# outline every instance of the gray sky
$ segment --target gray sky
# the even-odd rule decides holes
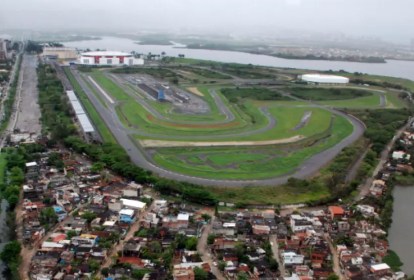
[[[0,13],[0,29],[32,29],[56,31],[66,29],[82,29],[86,30],[97,29],[116,31],[138,31],[144,29],[153,29],[177,31],[199,31],[236,33],[247,32],[253,33],[260,30],[270,34],[288,33],[290,31],[309,31],[313,32],[375,37],[398,42],[407,43],[414,37],[414,0],[408,0],[144,0],[1,0]]]

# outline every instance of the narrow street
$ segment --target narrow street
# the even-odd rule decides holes
[[[218,267],[213,265],[213,259],[210,251],[208,247],[207,240],[210,233],[211,233],[213,221],[214,221],[214,216],[213,216],[211,221],[207,224],[202,227],[202,233],[200,238],[199,238],[197,246],[197,250],[201,257],[202,261],[207,263],[210,265],[212,274],[219,280],[224,280],[226,279],[218,268]]]
[[[332,255],[333,261],[333,269],[334,273],[338,276],[340,280],[344,280],[346,279],[342,273],[341,274],[341,269],[339,263],[339,257],[336,250],[333,245],[328,235],[326,234],[324,234],[324,239],[328,242],[330,250]]]
[[[279,266],[280,275],[283,277],[285,276],[285,268],[280,258],[279,250],[279,246],[277,241],[277,237],[276,234],[273,234],[269,236],[269,240],[271,243],[272,250],[273,254],[273,256],[277,262]]]

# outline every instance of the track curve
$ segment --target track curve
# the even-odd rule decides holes
[[[350,145],[362,136],[365,130],[365,126],[363,122],[353,116],[332,108],[319,106],[328,110],[337,115],[345,117],[353,126],[353,132],[340,142],[334,146],[315,155],[306,160],[292,173],[273,178],[256,180],[216,180],[190,176],[174,172],[158,167],[150,161],[142,147],[136,145],[130,136],[127,130],[123,129],[123,126],[119,124],[119,120],[115,112],[107,109],[102,104],[80,76],[78,72],[71,69],[73,74],[102,118],[118,142],[126,151],[135,164],[158,175],[158,176],[179,181],[183,181],[208,186],[238,187],[249,186],[274,186],[286,183],[289,178],[293,177],[303,179],[313,175],[330,161],[344,148]]]

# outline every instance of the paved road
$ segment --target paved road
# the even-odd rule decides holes
[[[18,100],[19,104],[19,114],[17,115],[17,119],[15,129],[18,129],[22,132],[32,133],[36,135],[40,135],[41,131],[41,125],[39,120],[41,116],[40,109],[38,102],[37,77],[36,69],[38,61],[37,55],[32,55],[24,54],[21,67],[20,78],[22,82]]]
[[[163,169],[153,164],[142,148],[136,145],[129,135],[120,123],[115,111],[106,109],[86,84],[76,71],[72,71],[75,77],[82,87],[97,110],[103,120],[107,125],[120,145],[124,148],[129,155],[132,161],[137,165],[153,172],[159,176],[179,181],[184,181],[196,184],[211,186],[226,186],[230,187],[253,186],[274,186],[286,183],[289,178],[294,177],[304,179],[313,175],[329,162],[344,148],[352,144],[363,135],[366,126],[359,120],[353,116],[344,113],[330,108],[324,107],[337,115],[342,116],[349,120],[354,128],[351,134],[336,145],[313,156],[306,160],[293,172],[279,177],[261,180],[215,180],[189,176]]]

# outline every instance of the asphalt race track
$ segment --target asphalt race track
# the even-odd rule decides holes
[[[104,107],[100,101],[91,90],[76,70],[71,69],[74,76],[83,89],[103,120],[107,125],[119,144],[125,149],[133,162],[137,165],[162,177],[179,181],[184,181],[196,184],[211,186],[241,187],[244,186],[274,186],[286,183],[288,179],[292,177],[304,179],[313,175],[330,161],[344,148],[350,145],[362,136],[365,130],[365,125],[358,119],[352,116],[337,110],[321,106],[322,107],[329,110],[333,113],[344,117],[350,121],[354,128],[351,134],[336,145],[313,156],[303,162],[295,171],[290,174],[268,179],[256,180],[216,180],[190,176],[181,174],[164,169],[154,165],[146,155],[143,149],[136,144],[130,137],[131,131],[123,126],[115,111]]]

